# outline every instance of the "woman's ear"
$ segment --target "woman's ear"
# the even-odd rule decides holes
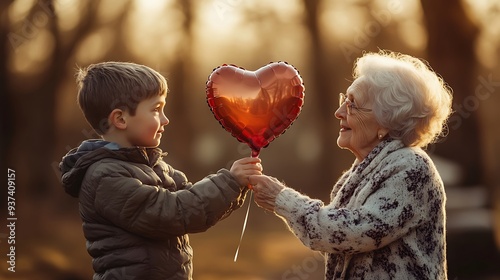
[[[389,129],[384,128],[381,128],[377,131],[378,135],[377,135],[379,139],[382,139],[386,137],[389,132]]]
[[[110,114],[108,118],[108,119],[110,126],[115,127],[120,130],[122,130],[126,129],[127,125],[124,113],[121,109],[114,109]]]

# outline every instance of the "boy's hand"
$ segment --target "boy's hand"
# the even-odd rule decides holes
[[[261,175],[263,170],[260,159],[255,157],[247,157],[235,161],[231,167],[230,172],[236,179],[241,186],[246,186],[250,184],[248,179],[250,175]]]

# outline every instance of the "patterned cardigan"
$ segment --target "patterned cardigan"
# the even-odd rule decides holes
[[[385,140],[375,147],[363,161],[354,163],[352,167],[344,173],[333,187],[330,204],[325,206],[322,202],[303,195],[290,188],[284,188],[276,198],[275,213],[284,219],[290,229],[305,245],[313,250],[324,252],[326,257],[326,279],[447,279],[445,228],[445,195],[443,183],[432,161],[422,149],[405,147],[399,140]]]

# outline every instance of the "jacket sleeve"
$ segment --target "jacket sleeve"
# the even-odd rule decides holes
[[[168,236],[205,231],[216,223],[223,217],[242,205],[246,191],[242,191],[237,182],[227,170],[221,169],[215,174],[208,176],[200,181],[181,190],[171,192],[158,186],[144,184],[139,180],[133,177],[127,169],[119,164],[108,163],[95,169],[92,175],[96,181],[95,206],[96,212],[112,223],[126,230],[142,236],[158,239],[166,238]]]
[[[428,223],[438,215],[444,213],[444,194],[442,190],[442,183],[438,175],[432,173],[427,166],[423,165],[419,167],[407,166],[393,170],[379,183],[377,188],[359,206],[348,209],[335,207],[331,204],[326,206],[319,200],[312,199],[286,187],[278,196],[276,202],[276,214],[282,217],[293,232],[305,245],[314,250],[337,254],[341,253],[348,254],[371,251],[384,246],[405,235],[413,229],[423,224]]]

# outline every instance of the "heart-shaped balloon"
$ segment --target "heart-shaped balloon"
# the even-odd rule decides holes
[[[303,106],[305,89],[302,78],[296,69],[286,62],[273,62],[255,71],[248,71],[240,67],[225,64],[214,69],[208,79],[206,86],[207,102],[215,117],[227,131],[238,140],[248,144],[252,150],[252,156],[258,156],[261,148],[265,147],[288,128],[298,116]]]

